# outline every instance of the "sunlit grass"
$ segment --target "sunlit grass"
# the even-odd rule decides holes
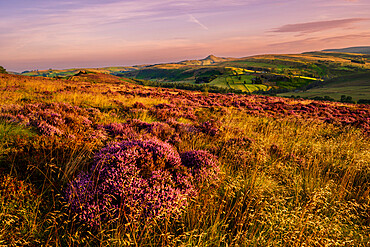
[[[20,86],[14,90],[1,90],[2,96],[9,98],[2,105],[15,104],[63,102],[86,109],[91,107],[99,110],[88,118],[93,122],[89,129],[83,125],[68,128],[69,133],[62,136],[47,136],[39,134],[30,127],[0,120],[0,150],[2,154],[0,172],[0,245],[17,245],[88,246],[328,246],[368,246],[370,239],[369,213],[370,207],[370,138],[359,129],[347,126],[331,124],[312,118],[254,116],[235,107],[214,107],[194,106],[195,120],[183,116],[170,120],[196,127],[207,121],[214,121],[218,131],[214,136],[201,131],[184,131],[179,134],[181,141],[172,144],[180,152],[194,150],[205,150],[217,155],[221,168],[220,184],[200,187],[200,193],[196,197],[189,199],[189,205],[178,212],[178,218],[167,217],[161,220],[103,223],[96,229],[92,229],[78,220],[65,202],[64,188],[79,172],[89,170],[95,152],[115,139],[111,137],[94,137],[101,125],[113,123],[123,123],[131,119],[137,119],[150,123],[159,121],[152,107],[162,103],[172,104],[171,97],[138,95],[139,90],[119,85],[78,82],[40,80],[31,78],[28,82],[0,79],[1,87]],[[313,101],[290,101],[286,104],[308,104]],[[142,129],[140,138],[146,138],[149,134]],[[211,95],[197,93],[207,100]],[[118,93],[130,89],[132,94]],[[50,84],[43,91],[42,84]],[[135,107],[135,103],[141,103],[140,107]],[[67,115],[66,121],[74,116]],[[43,93],[46,89],[52,93]],[[179,106],[187,106],[181,102]]]

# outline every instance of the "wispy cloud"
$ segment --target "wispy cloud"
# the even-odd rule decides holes
[[[201,27],[206,30],[209,30],[209,28],[202,23],[191,14],[188,15],[189,17],[190,22],[196,23],[197,24]]]
[[[292,32],[307,33],[311,33],[318,32],[330,29],[341,28],[345,28],[350,26],[355,23],[366,21],[370,20],[366,18],[349,18],[347,19],[334,20],[322,21],[310,22],[284,25],[280,27],[273,30],[272,31],[272,32],[283,33]]]
[[[308,49],[304,47],[319,47],[324,48],[322,47],[339,46],[336,44],[343,44],[348,43],[349,45],[354,44],[362,44],[360,43],[367,44],[370,40],[370,32],[365,32],[367,33],[352,34],[323,37],[318,37],[320,36],[293,40],[284,42],[273,43],[268,46],[273,47],[278,47],[284,49],[291,47],[299,47],[305,49]]]

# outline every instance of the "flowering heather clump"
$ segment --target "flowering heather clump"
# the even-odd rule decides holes
[[[150,128],[151,124],[138,119],[129,119],[127,122],[130,126],[138,130],[140,130]]]
[[[98,114],[99,110],[91,108],[88,110],[75,106],[64,103],[38,103],[36,104],[27,104],[23,106],[6,107],[2,107],[0,111],[0,118],[6,119],[8,121],[17,123],[28,126],[33,126],[38,129],[41,134],[53,136],[54,135],[62,135],[67,133],[66,129],[80,131],[82,127],[85,130],[92,127],[92,121],[88,118]]]
[[[101,112],[99,109],[95,108],[87,108],[86,111],[90,113],[90,114],[94,116],[94,115],[98,115],[102,113]]]
[[[207,121],[201,124],[199,127],[202,132],[211,136],[214,136],[218,134],[219,132],[219,127],[218,129],[215,125],[215,121],[211,120],[212,121]]]
[[[51,136],[58,135],[60,135],[59,136],[63,134],[63,131],[62,131],[58,128],[54,126],[49,124],[45,121],[39,121],[35,123],[38,130],[43,134]]]
[[[148,108],[142,103],[140,102],[135,102],[133,105],[133,108],[144,109]]]
[[[101,126],[109,135],[113,137],[117,137],[125,139],[131,139],[138,136],[137,135],[136,132],[131,128],[129,124],[125,123],[109,123],[111,124],[106,124],[108,125]]]
[[[132,119],[134,120],[129,120],[127,123],[138,131],[143,130],[152,135],[164,141],[174,140],[178,138],[178,134],[176,133],[175,129],[171,127],[168,123],[158,122],[149,123],[136,119]]]
[[[182,164],[189,168],[190,168],[192,174],[196,182],[200,183],[213,184],[219,182],[220,169],[218,161],[216,157],[206,151],[202,150],[192,150],[194,151],[183,152],[181,155]]]
[[[68,185],[66,192],[66,199],[70,203],[72,211],[77,214],[79,219],[93,226],[97,226],[102,222],[120,220],[125,221],[142,218],[150,219],[174,214],[187,204],[187,198],[195,193],[191,182],[192,176],[187,171],[186,167],[182,166],[179,154],[167,143],[162,142],[157,139],[146,140],[124,141],[120,143],[114,143],[102,149],[95,157],[93,166],[89,173],[82,173]]]
[[[175,130],[166,123],[158,122],[153,122],[148,130],[149,132],[150,133],[163,140],[167,140],[171,138],[175,133]]]
[[[194,126],[195,125],[184,123],[178,122],[172,119],[170,119],[165,122],[171,126],[171,127],[175,128],[176,132],[180,134],[191,133],[196,133],[200,131]]]
[[[175,119],[182,118],[180,117],[194,120],[196,119],[195,112],[194,108],[187,106],[181,106],[173,104],[159,104],[154,106],[149,109],[149,112],[153,115],[158,119],[162,121],[166,121],[168,119],[173,118]]]

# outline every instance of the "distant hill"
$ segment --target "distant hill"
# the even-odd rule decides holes
[[[239,58],[227,58],[210,55],[205,58],[197,60],[186,60],[180,62],[122,67],[88,68],[61,70],[25,71],[22,75],[61,78],[69,80],[88,80],[96,83],[109,80],[113,84],[121,81],[115,77],[108,76],[117,76],[127,81],[127,78],[149,85],[180,88],[179,84],[187,84],[180,87],[192,88],[199,86],[219,87],[223,90],[233,90],[237,92],[269,94],[273,95],[287,92],[291,93],[296,91],[313,89],[318,90],[330,80],[336,78],[342,78],[332,82],[335,84],[343,81],[347,91],[340,90],[340,94],[334,94],[326,90],[324,96],[332,96],[336,99],[342,95],[352,96],[354,100],[361,99],[368,99],[370,94],[367,77],[370,70],[370,54],[355,54],[351,53],[327,51],[323,52],[317,51],[298,54],[270,54]],[[352,80],[360,82],[355,84],[351,84]],[[362,74],[357,79],[356,74]],[[335,86],[330,85],[330,90]]]
[[[179,62],[178,64],[189,65],[209,65],[213,64],[227,61],[231,60],[235,60],[235,58],[229,58],[217,57],[213,55],[210,55],[206,57],[206,58],[198,60],[187,60]]]
[[[370,54],[370,46],[362,46],[360,47],[351,47],[339,49],[328,49],[322,51],[335,52],[349,53],[366,54]]]

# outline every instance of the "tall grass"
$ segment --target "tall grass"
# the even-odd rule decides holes
[[[0,245],[93,246],[368,246],[370,242],[370,151],[370,138],[358,129],[320,122],[315,119],[302,119],[290,117],[275,118],[250,115],[232,107],[219,111],[205,107],[194,108],[198,120],[179,118],[180,123],[199,128],[204,121],[214,121],[218,131],[214,134],[200,131],[187,131],[179,132],[180,141],[173,144],[179,152],[194,150],[206,150],[216,155],[221,165],[221,182],[216,185],[200,187],[198,196],[191,198],[187,207],[179,211],[177,218],[168,217],[161,220],[106,222],[94,229],[79,221],[65,202],[64,188],[78,173],[89,169],[95,152],[116,138],[95,139],[88,135],[82,126],[76,130],[70,130],[75,137],[38,135],[32,128],[0,121]],[[118,94],[100,94],[99,90],[114,89],[112,85],[101,85],[83,93],[66,91],[56,92],[60,85],[55,85],[55,90],[45,98],[37,98],[34,93],[27,94],[22,89],[19,93],[36,101],[53,102],[66,102],[85,107],[96,107],[101,111],[93,116],[90,132],[96,131],[100,125],[134,119],[150,122],[159,120],[148,108],[153,105],[171,101],[163,98]],[[25,104],[10,91],[4,91],[10,103]],[[132,108],[135,102],[143,103],[144,108]],[[143,138],[151,134],[142,131],[136,134]],[[32,83],[26,82],[25,88],[33,88]]]

